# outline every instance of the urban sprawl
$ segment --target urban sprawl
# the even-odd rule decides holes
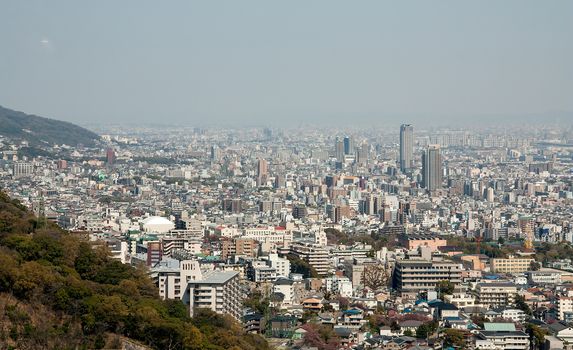
[[[0,187],[39,216],[39,225],[51,221],[100,247],[105,247],[122,263],[145,267],[156,285],[161,298],[176,299],[187,305],[191,316],[200,307],[238,319],[246,332],[263,334],[274,347],[288,349],[531,349],[573,349],[573,141],[571,129],[519,126],[504,130],[485,127],[473,130],[422,129],[406,123],[391,130],[331,130],[304,128],[286,130],[266,128],[222,129],[136,127],[101,131],[103,143],[98,148],[53,146],[45,153],[21,155],[27,144],[0,137]]]

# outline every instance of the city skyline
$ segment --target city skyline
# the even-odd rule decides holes
[[[107,0],[85,3],[69,0],[26,0],[0,5],[0,261],[1,349],[120,349],[302,350],[366,349],[573,350],[573,1],[508,0],[504,1],[344,0],[288,1]]]

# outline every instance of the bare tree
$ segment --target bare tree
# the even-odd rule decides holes
[[[376,291],[383,287],[387,286],[390,278],[390,274],[388,270],[383,265],[379,264],[373,264],[365,266],[362,276],[361,283],[366,287],[374,291]]]

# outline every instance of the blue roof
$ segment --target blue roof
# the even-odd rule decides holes
[[[344,314],[360,314],[361,312],[360,310],[354,309],[351,309],[343,311]]]
[[[500,278],[500,276],[498,275],[485,275],[484,278],[487,279],[492,280],[496,280]]]
[[[460,317],[446,317],[443,319],[450,321],[460,321],[463,319]]]

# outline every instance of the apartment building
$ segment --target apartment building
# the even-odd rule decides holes
[[[253,239],[249,238],[236,238],[229,240],[222,240],[222,259],[225,260],[232,257],[238,256],[249,257],[253,258],[257,256],[258,252],[259,245],[257,241]]]
[[[185,293],[184,302],[188,303],[190,311],[192,317],[196,308],[207,308],[219,314],[228,314],[238,320],[240,319],[242,307],[242,295],[239,284],[239,273],[235,271],[224,271],[222,272],[214,272],[200,280],[190,281],[187,286],[187,289]]]
[[[519,258],[511,256],[508,258],[495,258],[491,259],[491,271],[494,273],[508,273],[512,274],[523,273],[531,269],[531,262],[536,261],[531,258]]]
[[[324,246],[317,244],[313,243],[301,242],[295,242],[291,244],[290,251],[301,259],[305,261],[315,269],[319,276],[323,276],[327,275],[330,269],[330,265],[329,254]]]
[[[494,282],[492,283],[479,283],[476,288],[476,292],[478,303],[487,308],[493,308],[502,306],[513,305],[517,292],[517,288],[515,284],[508,282]]]
[[[180,261],[175,259],[165,257],[150,270],[151,275],[159,289],[159,296],[163,299],[182,299],[186,286],[189,281],[198,280],[202,279],[202,274],[199,262],[195,260],[184,260]]]
[[[280,258],[277,253],[272,253],[268,255],[267,263],[268,265],[276,270],[276,275],[279,276],[288,277],[290,273],[290,262],[289,260],[285,258]]]
[[[459,285],[461,282],[462,265],[446,260],[434,260],[413,259],[409,260],[398,260],[395,265],[392,283],[394,288],[404,297],[415,297],[420,291],[434,290],[438,282],[445,280],[451,281],[454,285]]]
[[[557,298],[556,303],[558,314],[558,316],[560,320],[564,320],[565,318],[565,314],[568,313],[572,313],[573,311],[573,296],[568,296],[558,295]]]

